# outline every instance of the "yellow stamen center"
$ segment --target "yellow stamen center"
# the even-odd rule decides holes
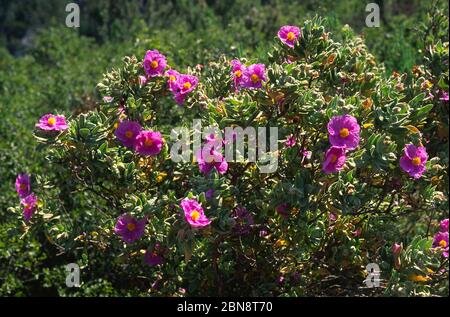
[[[186,90],[190,89],[191,87],[191,83],[189,82],[185,82],[183,85],[183,89]]]
[[[252,74],[251,77],[251,81],[254,83],[256,83],[260,81],[260,79],[258,75],[256,74]]]
[[[343,138],[345,138],[349,136],[349,130],[346,128],[342,128],[339,133],[339,135]]]
[[[26,189],[26,185],[23,183],[21,183],[19,187],[21,190],[25,190]]]
[[[176,80],[176,77],[174,75],[170,75],[169,77],[169,81],[171,81],[172,82]]]
[[[191,212],[190,217],[193,219],[191,220],[197,221],[200,216],[200,215],[199,211],[195,210]]]
[[[53,117],[49,117],[47,121],[49,125],[54,125],[56,123],[56,119]]]
[[[421,164],[421,160],[420,157],[414,157],[412,160],[413,165],[417,166]]]
[[[236,77],[240,78],[242,75],[242,71],[240,70],[236,70],[234,73]]]
[[[331,159],[331,163],[335,163],[337,160],[337,156],[333,154],[332,153]]]
[[[295,38],[295,34],[292,32],[288,32],[287,37],[287,38],[289,41],[293,41]]]
[[[26,203],[25,205],[24,203],[24,208],[27,209],[29,209],[30,205]]]
[[[150,68],[156,69],[159,65],[157,61],[155,59],[154,61],[152,61],[150,66],[152,67]]]
[[[441,240],[439,243],[440,247],[444,248],[447,247],[447,242],[445,240]]]
[[[144,145],[147,147],[151,147],[153,144],[153,140],[149,138],[146,138],[144,142]]]
[[[128,223],[127,225],[127,229],[130,231],[134,231],[136,227],[134,223]]]
[[[127,132],[126,130],[125,136],[129,139],[131,139],[133,136],[133,132],[129,130]]]

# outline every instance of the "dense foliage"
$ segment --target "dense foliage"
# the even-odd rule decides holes
[[[421,18],[413,41],[405,41],[394,28],[389,41],[377,39],[377,43],[366,41],[332,18],[293,19],[283,14],[276,15],[264,4],[253,7],[238,0],[228,8],[206,3],[192,8],[182,1],[169,2],[163,7],[147,1],[148,11],[184,19],[175,25],[140,10],[139,2],[122,7],[100,1],[90,9],[115,19],[100,26],[84,25],[81,31],[98,41],[58,28],[44,29],[23,57],[13,57],[4,48],[1,52],[0,103],[2,112],[0,165],[2,180],[0,237],[2,294],[119,295],[265,295],[288,296],[321,295],[448,295],[448,264],[443,245],[435,245],[433,238],[440,230],[440,221],[448,217],[448,94],[448,22],[442,4],[431,6]],[[192,131],[192,120],[197,118],[222,130],[230,126],[279,127],[278,169],[273,173],[260,173],[260,166],[251,162],[229,162],[226,171],[205,173],[197,161],[175,163],[171,158],[171,129],[179,125]],[[346,165],[328,174],[322,170],[330,145],[328,123],[347,113],[356,119],[361,131],[357,145],[346,151]],[[147,78],[142,61],[147,50],[158,49],[174,69],[199,78],[199,82],[179,106],[165,74]],[[124,119],[139,123],[143,129],[161,132],[164,144],[157,155],[145,156],[137,149],[124,146],[115,132]],[[265,63],[262,88],[237,87],[231,61],[237,57],[247,70],[252,63]],[[31,173],[31,190],[37,195],[36,208],[27,222],[13,186],[17,173]],[[125,243],[116,231],[119,216],[125,213],[147,221],[144,234],[132,243]],[[423,146],[428,154],[423,175],[406,172],[400,162],[408,145]],[[181,202],[187,198],[200,202],[210,225],[194,229]],[[66,114],[68,128],[50,132],[32,128],[45,113]],[[292,49],[276,36],[279,27],[288,21],[297,22],[302,34]],[[75,261],[82,267],[82,288],[66,288],[64,266]],[[383,287],[368,290],[363,283],[367,263],[379,263]],[[281,1],[274,2],[279,12],[310,9]],[[378,39],[380,30],[369,30],[367,36]],[[135,10],[139,11],[134,20],[124,18]],[[242,12],[253,12],[241,25]],[[229,25],[231,32],[221,32],[221,25]],[[365,43],[372,47],[379,58],[371,54]],[[44,124],[56,124],[45,117]],[[100,74],[108,70],[98,85]],[[132,37],[122,34],[131,29]],[[310,15],[325,9],[310,10]]]

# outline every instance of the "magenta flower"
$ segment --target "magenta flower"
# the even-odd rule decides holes
[[[177,79],[174,86],[171,89],[174,94],[175,101],[180,105],[183,104],[184,101],[188,93],[192,92],[196,87],[198,84],[198,79],[197,77],[192,75],[180,74]]]
[[[146,73],[148,77],[151,77],[160,76],[164,74],[164,69],[166,68],[167,64],[165,56],[161,54],[158,50],[150,50],[146,52],[143,62],[143,66]]]
[[[168,78],[168,84],[171,91],[175,94],[178,92],[177,89],[177,85],[176,85],[178,78],[180,75],[180,73],[172,69],[169,69],[165,74]]]
[[[400,159],[400,165],[404,171],[410,174],[413,178],[417,179],[421,177],[426,170],[426,164],[428,157],[426,150],[426,148],[421,146],[417,147],[412,144],[407,144],[404,149],[404,155]]]
[[[59,131],[67,129],[68,127],[66,123],[65,118],[63,115],[59,115],[47,114],[43,116],[42,116],[39,121],[36,125],[36,127],[42,130],[49,131]]]
[[[203,209],[201,205],[197,200],[191,199],[186,198],[181,201],[181,206],[184,212],[186,221],[193,227],[196,228],[204,227],[210,224],[211,222],[205,215]]]
[[[289,148],[294,147],[296,144],[296,139],[294,135],[290,135],[286,141],[285,144],[286,147]]]
[[[292,48],[293,48],[298,39],[301,35],[301,31],[299,27],[286,25],[287,26],[282,26],[278,32],[278,36],[281,41],[288,46]]]
[[[343,147],[332,146],[332,147],[328,149],[325,155],[325,162],[324,160],[322,171],[327,174],[332,173],[334,173],[340,171],[343,167],[346,161],[345,148]]]
[[[118,127],[115,131],[114,133],[117,138],[121,141],[123,145],[130,148],[134,147],[135,143],[137,137],[141,131],[142,128],[139,123],[133,121],[125,120],[121,121]]]
[[[245,66],[241,64],[239,60],[236,59],[231,61],[232,69],[232,76],[236,91],[238,90],[244,77],[245,67]]]
[[[137,136],[135,142],[135,150],[142,155],[151,156],[159,154],[162,148],[163,144],[163,140],[160,132],[156,132],[149,130],[147,131],[141,131]]]
[[[16,179],[15,183],[15,187],[18,194],[20,198],[23,198],[29,195],[30,193],[30,175],[26,174],[19,174]]]
[[[449,230],[449,220],[448,218],[443,220],[440,223],[440,232],[448,232]]]
[[[34,213],[37,207],[37,198],[35,194],[33,193],[32,193],[21,200],[21,204],[24,206],[23,213],[24,219],[28,222]]]
[[[442,91],[442,94],[440,98],[439,99],[443,101],[447,101],[448,103],[449,99],[449,95],[448,92],[444,91]]]
[[[344,147],[349,150],[355,149],[358,146],[360,138],[359,134],[360,132],[360,128],[355,117],[346,114],[341,116],[334,116],[329,122],[327,127],[329,134],[329,139],[330,143],[334,146],[340,147]]]
[[[200,171],[205,175],[209,174],[214,167],[219,174],[225,174],[228,168],[228,164],[224,157],[220,151],[214,148],[213,143],[209,142],[202,148],[198,151],[196,157],[199,167]]]
[[[209,200],[213,199],[215,194],[215,190],[214,189],[210,189],[206,191],[205,193],[205,197],[208,201]]]
[[[148,218],[143,218],[142,220],[138,220],[132,216],[128,214],[124,214],[119,217],[114,229],[115,233],[121,236],[122,240],[127,243],[131,243],[139,239],[144,233],[145,227]]]
[[[312,155],[312,151],[309,151],[305,149],[300,153],[307,159],[310,159]]]
[[[244,71],[244,73],[241,85],[246,88],[257,88],[257,89],[262,87],[262,81],[266,81],[265,72],[265,65],[263,64],[255,64],[248,66]]]
[[[449,253],[449,244],[448,246],[449,238],[449,232],[438,232],[434,237],[433,241],[432,248],[439,249],[441,250],[444,257],[447,258],[448,258]]]
[[[164,260],[159,251],[159,244],[157,243],[153,249],[153,251],[151,251],[147,250],[144,257],[144,261],[150,266],[152,267],[160,265],[164,263]]]

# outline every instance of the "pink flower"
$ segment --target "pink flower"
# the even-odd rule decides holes
[[[309,151],[305,149],[302,151],[302,155],[307,159],[310,159],[312,155],[312,151]]]
[[[285,144],[286,147],[289,148],[294,147],[296,144],[296,139],[294,135],[290,135],[286,141]]]
[[[108,96],[104,96],[103,99],[104,102],[107,103],[111,103],[114,99],[114,97]]]
[[[441,250],[444,257],[447,258],[448,258],[449,252],[449,244],[448,246],[449,238],[449,232],[438,232],[434,237],[433,241],[432,248],[439,249]]]
[[[163,145],[163,141],[160,132],[156,132],[149,130],[147,131],[141,131],[137,136],[135,142],[135,150],[142,155],[151,156],[159,154],[161,150]]]
[[[403,248],[402,244],[400,244],[394,243],[392,246],[392,252],[394,256],[398,256],[401,252]]]
[[[143,62],[143,66],[146,73],[148,77],[151,77],[160,76],[164,74],[164,69],[166,68],[167,64],[165,56],[161,54],[158,50],[150,50],[146,52]]]
[[[220,151],[220,149],[214,149],[214,142],[207,142],[203,148],[198,151],[196,157],[199,167],[200,171],[205,175],[209,174],[214,167],[219,174],[225,174],[228,168],[228,164],[224,157]]]
[[[141,87],[145,85],[146,84],[148,80],[146,76],[139,75],[139,83]]]
[[[244,71],[244,73],[241,85],[246,88],[254,88],[258,89],[262,87],[262,81],[266,81],[265,70],[265,65],[263,64],[255,64],[248,66]]]
[[[449,228],[449,220],[448,218],[443,220],[440,223],[440,232],[448,232]]]
[[[16,179],[15,186],[17,192],[20,198],[23,198],[29,195],[30,193],[30,175],[26,174],[19,174]]]
[[[243,79],[244,78],[245,66],[241,64],[239,60],[236,59],[231,61],[232,69],[231,73],[235,86],[236,91],[238,90]]]
[[[349,150],[355,149],[358,146],[360,138],[359,134],[360,132],[360,128],[355,117],[345,114],[347,115],[337,116],[333,117],[329,122],[327,126],[329,134],[329,139],[330,143],[334,146],[340,147],[344,147]]]
[[[440,98],[439,99],[443,101],[447,101],[448,103],[449,99],[449,95],[448,92],[444,91],[442,91],[442,94]]]
[[[179,74],[177,79],[175,83],[171,89],[174,94],[174,98],[175,100],[179,105],[183,104],[185,99],[187,95],[195,89],[198,84],[198,79],[196,76],[183,74]]]
[[[34,213],[37,207],[37,198],[35,194],[33,193],[32,193],[21,200],[21,204],[24,206],[23,213],[24,219],[28,222]]]
[[[124,214],[119,217],[114,229],[115,233],[121,236],[122,240],[127,243],[131,243],[139,239],[144,234],[145,226],[148,218],[143,218],[142,220],[138,220],[130,215],[128,214]]]
[[[184,212],[186,221],[193,227],[196,228],[204,227],[210,224],[211,222],[205,215],[203,209],[201,205],[197,200],[191,199],[186,198],[181,201],[181,206]]]
[[[282,26],[278,32],[278,36],[281,41],[288,46],[292,48],[293,48],[298,39],[301,35],[301,31],[299,27],[286,25],[287,26]]]
[[[168,82],[169,88],[174,94],[178,92],[176,84],[179,76],[180,76],[180,73],[172,69],[169,69],[165,74],[168,78]]]
[[[63,115],[59,115],[47,114],[43,116],[42,116],[39,121],[36,125],[36,127],[42,130],[49,131],[59,131],[67,129],[68,127],[66,123],[65,118]]]
[[[118,127],[115,131],[114,133],[117,138],[121,141],[123,145],[130,148],[134,147],[137,136],[138,136],[142,129],[139,123],[133,121],[125,120],[121,122],[120,123]]]
[[[426,170],[426,164],[428,157],[425,147],[420,146],[418,147],[412,144],[407,144],[404,149],[404,155],[400,159],[400,165],[404,171],[410,174],[413,178],[417,179],[421,177]]]
[[[323,172],[328,174],[330,173],[334,173],[340,171],[343,167],[346,161],[345,148],[341,147],[333,146],[332,147],[328,149],[325,155],[325,161],[324,161],[322,170]]]

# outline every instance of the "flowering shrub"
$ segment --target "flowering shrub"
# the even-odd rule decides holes
[[[31,189],[28,176],[20,175],[15,185],[24,205],[11,208],[19,215],[23,214],[26,231],[44,232],[49,240],[80,263],[85,273],[83,283],[90,284],[89,276],[98,276],[100,266],[109,281],[124,288],[156,295],[302,295],[363,293],[406,294],[448,294],[448,233],[439,222],[448,216],[448,152],[443,141],[429,138],[440,132],[443,112],[448,117],[448,72],[432,73],[429,66],[418,66],[412,75],[388,74],[367,50],[361,38],[355,36],[345,27],[341,43],[325,30],[321,19],[316,18],[298,26],[281,27],[268,54],[268,62],[224,57],[215,62],[175,71],[161,51],[149,50],[140,58],[125,56],[123,66],[106,74],[97,88],[104,98],[96,109],[67,119],[57,114],[44,115],[36,126],[35,135],[42,153],[57,176],[31,175]],[[197,132],[192,119],[200,119],[203,126],[212,125],[222,132],[228,127],[278,127],[278,150],[268,153],[276,158],[277,169],[262,174],[260,161],[226,159],[222,149],[235,137],[204,134],[200,151],[191,155],[188,161],[176,161],[171,148],[176,142],[171,129],[181,126],[192,135]],[[363,288],[368,263],[377,263],[381,269],[382,287],[373,289]],[[448,43],[437,43],[430,56],[448,61]],[[416,226],[414,219],[427,212],[429,222],[427,227]],[[86,210],[83,219],[72,217],[69,211],[75,206]],[[248,139],[246,151],[252,150]],[[194,143],[189,137],[186,147]],[[341,285],[335,290],[329,285]]]

